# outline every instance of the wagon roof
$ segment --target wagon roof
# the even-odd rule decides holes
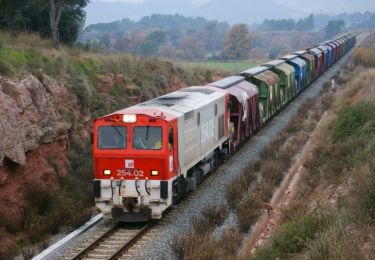
[[[235,96],[240,103],[242,103],[247,99],[252,97],[258,95],[258,88],[254,85],[246,81],[242,81],[237,84],[230,87],[231,88],[225,89],[231,94],[229,95]]]
[[[316,47],[324,51],[325,52],[329,51],[328,50],[328,48],[327,47],[323,45],[320,45]]]
[[[302,55],[301,56],[309,60],[310,61],[314,62],[315,60],[314,56],[312,54],[308,53],[305,53]]]
[[[308,52],[305,50],[302,50],[294,52],[294,54],[298,55],[302,55]]]
[[[285,63],[285,61],[280,59],[275,59],[277,60],[273,60],[268,62],[263,65],[263,66],[270,67],[274,67],[279,65]]]
[[[310,51],[311,52],[316,55],[321,55],[322,54],[322,50],[321,50],[317,48],[314,48],[310,49]]]
[[[306,66],[306,62],[302,59],[297,57],[291,60],[289,61],[292,62],[296,64],[301,67],[302,67]]]
[[[297,57],[297,55],[295,54],[291,54],[284,56],[280,59],[287,60],[291,60]]]
[[[268,68],[263,66],[258,66],[247,70],[240,73],[240,75],[248,77],[251,77],[268,70]]]
[[[283,71],[284,73],[288,75],[289,74],[294,74],[295,72],[295,70],[293,66],[286,63],[282,63],[284,64],[279,64],[281,65],[277,66],[277,69],[279,69]]]
[[[258,74],[253,77],[256,78],[261,81],[265,82],[265,84],[269,86],[274,84],[278,82],[280,80],[279,76],[275,73],[270,71],[265,71],[262,73]]]
[[[238,83],[242,81],[244,81],[245,78],[242,76],[229,76],[231,77],[227,77],[215,82],[208,84],[210,86],[214,86],[220,88],[225,89],[237,84]]]

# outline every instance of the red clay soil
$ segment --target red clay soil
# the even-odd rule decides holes
[[[23,190],[26,185],[44,185],[53,189],[57,186],[57,174],[54,169],[47,160],[47,158],[53,158],[53,162],[57,164],[58,168],[62,169],[58,174],[66,174],[66,170],[64,166],[67,159],[67,143],[66,138],[53,143],[41,145],[36,149],[27,154],[26,164],[22,166],[13,165],[7,161],[0,169],[0,252],[6,250],[15,243],[18,239],[22,238],[22,235],[11,233],[9,229],[21,230],[22,218],[22,209],[25,203]]]

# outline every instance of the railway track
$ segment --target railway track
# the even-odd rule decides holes
[[[72,258],[72,260],[84,259],[87,260],[103,260],[116,259],[118,258],[131,248],[133,244],[139,240],[154,223],[150,222],[145,224],[138,224],[130,225],[118,224],[114,226],[106,232],[92,242]]]

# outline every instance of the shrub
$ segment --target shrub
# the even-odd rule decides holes
[[[225,198],[229,206],[233,209],[237,208],[244,195],[244,193],[248,190],[249,186],[247,182],[247,178],[242,175],[239,177],[231,183],[226,186],[225,191]]]
[[[335,223],[322,233],[318,234],[314,240],[308,242],[308,249],[306,255],[308,259],[366,259],[365,255],[362,252],[361,245],[360,243],[362,242],[359,233],[355,231],[349,231],[347,227],[347,223],[342,223],[342,221],[337,221],[339,222]]]
[[[374,221],[375,217],[375,178],[374,174],[375,170],[375,162],[369,163],[364,165],[359,168],[356,173],[354,180],[355,180],[354,187],[352,191],[352,201],[351,205],[352,209],[352,215],[358,219],[362,219]]]
[[[255,224],[256,221],[261,214],[262,196],[260,193],[256,193],[254,192],[247,198],[243,201],[237,210],[236,213],[240,229],[243,232],[248,232],[251,226]]]
[[[216,240],[211,237],[209,233],[201,234],[197,234],[190,232],[182,236],[180,235],[175,235],[170,245],[170,246],[178,259],[214,259],[219,257],[220,252],[217,248]]]
[[[340,114],[338,119],[335,123],[333,127],[332,136],[334,141],[344,140],[348,137],[353,136],[367,136],[370,134],[374,133],[375,128],[375,124],[367,125],[365,124],[371,121],[375,120],[375,103],[365,102],[359,102],[353,106],[344,109]]]
[[[312,212],[297,219],[287,223],[283,224],[277,232],[274,235],[269,245],[265,248],[257,252],[255,259],[274,259],[279,258],[283,259],[291,257],[305,249],[309,240],[314,238],[318,234],[323,232],[327,227],[331,225],[334,220],[334,216],[329,214],[324,214],[316,212]]]
[[[221,248],[224,252],[225,255],[234,256],[235,256],[238,249],[241,244],[242,240],[242,234],[237,229],[231,228],[225,231],[224,231],[220,239],[219,243]]]
[[[308,209],[308,206],[305,200],[301,196],[297,196],[299,197],[294,198],[288,205],[282,208],[281,209],[281,222],[283,222],[292,221],[293,219],[300,218],[307,213]]]
[[[193,230],[194,230],[196,234],[203,234],[211,232],[215,227],[222,224],[226,217],[228,212],[228,210],[226,206],[222,206],[210,205],[204,208],[202,213],[203,214],[193,218],[192,222]]]
[[[361,47],[356,50],[355,51],[353,55],[353,60],[356,65],[361,65],[369,67],[375,67],[375,52],[374,50],[367,47]]]

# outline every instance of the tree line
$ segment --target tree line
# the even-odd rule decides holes
[[[84,7],[88,4],[89,0],[0,0],[0,29],[9,29],[15,36],[19,31],[36,32],[45,37],[50,37],[54,48],[59,48],[60,42],[70,45],[75,42],[82,27],[85,19]]]
[[[292,19],[271,20],[267,19],[263,21],[263,22],[259,27],[260,30],[269,31],[310,31],[314,29],[315,20],[314,19],[314,15],[312,14],[307,17],[296,21]]]

